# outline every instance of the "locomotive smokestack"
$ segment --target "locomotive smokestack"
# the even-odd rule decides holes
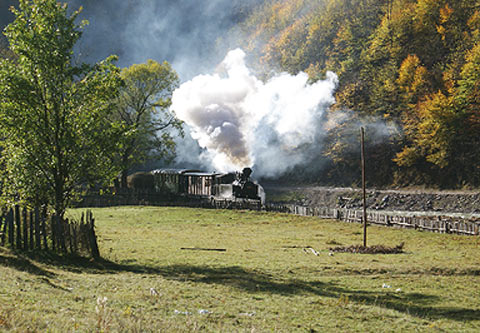
[[[244,176],[245,180],[249,180],[250,176],[252,173],[253,172],[251,168],[247,167],[242,170],[243,178]]]

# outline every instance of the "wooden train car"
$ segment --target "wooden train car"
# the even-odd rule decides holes
[[[160,193],[183,196],[194,198],[208,198],[214,200],[257,200],[263,204],[265,200],[265,195],[262,187],[258,184],[250,180],[251,169],[245,168],[242,172],[221,174],[219,173],[208,173],[197,170],[185,169],[159,169],[148,172],[137,173],[130,176],[130,187],[137,190],[152,190],[156,193]]]

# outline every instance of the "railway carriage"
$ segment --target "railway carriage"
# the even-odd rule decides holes
[[[257,201],[264,205],[265,199],[265,195],[262,186],[249,179],[252,172],[251,168],[245,168],[242,172],[230,173],[210,173],[189,169],[159,169],[148,172],[137,173],[130,176],[130,180],[131,188],[138,190],[152,190],[157,193],[176,195],[198,199],[245,201]],[[142,177],[142,182],[136,179]]]

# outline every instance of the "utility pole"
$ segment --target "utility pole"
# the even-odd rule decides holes
[[[365,133],[364,127],[361,127],[361,156],[362,176],[362,180],[363,202],[363,246],[366,247],[367,245],[367,223],[366,202],[366,187],[365,166],[365,157],[364,136],[364,131]]]

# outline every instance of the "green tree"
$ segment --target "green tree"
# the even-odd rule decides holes
[[[458,156],[455,162],[461,165],[464,172],[465,176],[469,178],[468,182],[476,185],[480,185],[480,44],[476,44],[466,55],[466,62],[460,74],[461,78],[458,82],[458,87],[455,96],[456,103],[459,110],[459,116],[461,119],[458,134],[455,138],[456,140],[456,151]]]
[[[401,137],[375,145],[375,157],[382,174],[397,172],[399,180],[410,179],[416,183],[456,186],[480,184],[478,156],[480,122],[478,82],[480,27],[480,9],[478,0],[453,1],[449,0],[298,0],[290,1],[279,0],[269,2],[254,12],[244,23],[247,47],[263,60],[260,70],[270,74],[272,69],[294,73],[306,71],[312,81],[322,78],[326,70],[332,70],[339,75],[339,84],[336,93],[336,103],[331,110],[352,110],[351,124],[345,123],[329,131],[324,146],[323,157],[331,161],[332,169],[346,177],[355,169],[358,156],[350,153],[350,140],[345,140],[350,126],[355,126],[356,121],[369,117],[385,120],[398,126]],[[397,165],[391,160],[396,156]]]
[[[111,117],[114,122],[120,122],[122,127],[122,134],[117,159],[119,165],[121,169],[121,187],[125,188],[128,172],[134,166],[152,159],[168,158],[173,156],[175,151],[175,143],[172,136],[172,131],[179,131],[183,136],[182,127],[182,122],[176,118],[174,113],[169,109],[171,105],[171,97],[179,82],[178,76],[167,61],[161,64],[149,59],[146,64],[136,64],[122,70],[121,74],[124,84],[116,103],[116,108]]]
[[[116,171],[111,162],[110,154],[112,150],[114,129],[106,117],[112,107],[111,98],[117,95],[120,82],[119,71],[112,63],[113,57],[92,66],[86,64],[74,65],[72,48],[81,36],[83,26],[88,22],[75,23],[79,10],[70,15],[66,4],[61,4],[54,0],[20,0],[19,9],[12,9],[15,19],[6,29],[5,34],[9,41],[10,47],[16,58],[15,62],[6,59],[0,60],[0,129],[2,137],[3,181],[2,193],[7,199],[13,201],[22,200],[31,205],[46,204],[51,207],[56,215],[62,217],[66,208],[81,186],[109,179]]]
[[[407,108],[411,108],[424,96],[429,92],[428,72],[426,68],[422,66],[419,58],[415,55],[408,55],[402,63],[398,71],[398,77],[396,81],[397,87],[396,89],[399,91],[401,101],[400,105],[404,110]]]
[[[10,58],[10,59],[14,57],[8,45],[8,43],[6,39],[3,35],[0,35],[0,59],[5,58]]]

